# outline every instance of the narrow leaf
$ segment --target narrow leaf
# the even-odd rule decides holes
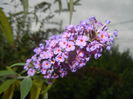
[[[25,99],[25,98],[28,94],[32,86],[32,80],[29,76],[28,78],[26,78],[20,83],[20,87],[21,99]]]
[[[4,93],[3,97],[1,98],[4,99],[12,99],[14,93],[15,87],[15,85],[11,85]]]
[[[21,0],[21,2],[23,6],[23,9],[26,16],[28,13],[29,4],[28,0]]]
[[[0,29],[2,32],[2,34],[3,32],[6,39],[7,39],[8,43],[13,44],[14,42],[13,35],[12,28],[10,24],[8,19],[2,9],[0,7]]]
[[[0,87],[0,94],[8,89],[12,83],[13,84],[16,80],[17,79],[11,79],[13,80],[8,80],[1,84]]]
[[[24,66],[26,64],[24,63],[16,63],[10,66],[11,67],[20,66]]]
[[[70,12],[70,16],[69,23],[71,24],[73,12],[74,9],[73,0],[70,0],[69,2]]]
[[[16,72],[9,70],[2,70],[4,71],[0,71],[0,76],[2,76],[13,75],[18,74]]]

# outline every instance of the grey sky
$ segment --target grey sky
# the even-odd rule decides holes
[[[81,6],[76,7],[76,11],[73,16],[72,23],[73,24],[78,24],[81,20],[85,20],[86,19],[90,16],[96,16],[97,19],[103,22],[107,19],[111,20],[112,23],[110,24],[115,24],[126,21],[131,20],[133,20],[133,0],[81,0]],[[112,29],[118,29],[119,31],[119,35],[117,40],[116,41],[117,44],[119,44],[119,47],[120,51],[123,51],[129,48],[131,52],[132,56],[133,54],[133,21],[132,23],[122,24],[111,26],[109,27]],[[65,21],[64,24],[69,24],[68,21],[69,23],[68,15],[65,14],[59,15],[63,17],[61,18],[66,20],[63,21]]]
[[[81,6],[79,6],[75,7],[76,11],[73,15],[72,24],[77,24],[82,20],[84,20],[91,16],[94,16],[99,20],[103,22],[107,19],[111,20],[112,23],[110,24],[115,24],[121,22],[127,21],[129,20],[133,20],[133,0],[81,0]],[[121,51],[126,50],[128,48],[130,49],[132,56],[133,54],[133,22],[131,23],[123,24],[111,26],[111,27],[109,28],[114,29],[112,28],[120,30],[119,31],[119,35],[117,40],[116,41],[117,44],[119,44],[120,50]],[[55,19],[55,20],[59,20],[62,19],[64,24],[63,23],[63,27],[67,26],[69,23],[69,13],[63,13],[61,14],[56,16]],[[30,1],[30,5],[33,6],[37,3],[46,0],[28,0]],[[9,7],[5,7],[6,10],[10,10],[10,8]],[[65,4],[65,0],[61,0],[64,2],[64,6],[66,6]],[[5,0],[3,1],[7,1],[9,0]],[[21,10],[21,7],[20,8]]]

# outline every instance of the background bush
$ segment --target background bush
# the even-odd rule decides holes
[[[117,47],[114,47],[110,53],[109,52],[105,52],[101,58],[97,60],[90,60],[87,65],[78,71],[79,72],[68,74],[70,75],[62,79],[57,80],[57,81],[49,92],[49,98],[52,99],[132,99],[133,95],[133,60],[131,56],[130,55],[129,51],[126,51],[122,53],[119,52]]]

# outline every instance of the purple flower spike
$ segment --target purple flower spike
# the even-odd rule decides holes
[[[39,44],[39,47],[35,48],[34,51],[35,54],[30,58],[26,60],[26,63],[24,67],[24,70],[26,70],[28,75],[30,76],[34,76],[36,72],[37,73],[40,73],[46,79],[50,79],[48,80],[55,79],[56,79],[60,77],[65,77],[71,70],[71,72],[75,72],[79,69],[86,65],[86,63],[90,61],[91,58],[96,59],[100,58],[102,56],[102,52],[105,50],[110,50],[112,46],[113,42],[118,33],[117,29],[112,32],[108,32],[108,29],[107,24],[110,24],[110,21],[108,20],[105,21],[105,24],[97,21],[95,17],[91,17],[87,20],[83,21],[81,21],[79,25],[70,25],[66,28],[62,34],[56,35],[51,36],[48,40],[47,39],[43,45],[43,43]]]

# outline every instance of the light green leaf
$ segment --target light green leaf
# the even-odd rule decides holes
[[[7,39],[8,43],[13,44],[14,42],[13,35],[12,28],[10,24],[8,19],[2,9],[0,7],[0,29],[2,32],[2,34],[3,32],[6,39]]]
[[[30,99],[38,99],[40,94],[40,90],[41,92],[43,82],[39,80],[35,80],[37,81],[33,81],[33,83],[30,93]]]
[[[26,64],[24,63],[16,63],[10,66],[11,67],[20,66],[24,66]]]
[[[13,75],[18,74],[16,72],[9,70],[2,70],[4,71],[0,71],[0,76],[2,76]]]
[[[69,23],[71,24],[73,12],[74,9],[73,0],[70,0],[69,2],[70,12],[70,16]]]
[[[4,99],[12,99],[14,93],[15,87],[15,85],[11,85],[4,93],[3,97],[1,98]]]
[[[28,94],[32,86],[32,80],[29,76],[28,78],[26,78],[20,83],[20,87],[21,99],[25,99],[25,98]]]
[[[13,84],[16,80],[17,79],[10,79],[12,80],[7,80],[0,85],[0,94],[8,89],[12,83]]]

